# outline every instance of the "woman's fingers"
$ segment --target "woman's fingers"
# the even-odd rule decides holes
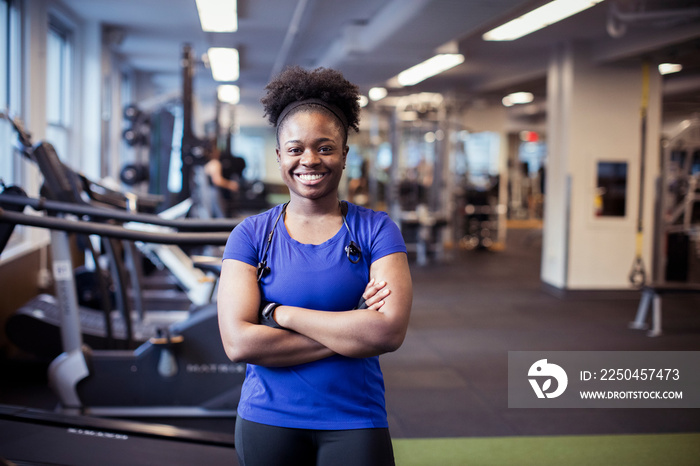
[[[368,308],[373,310],[377,310],[383,306],[385,301],[383,300],[390,294],[390,290],[385,289],[374,295],[371,299],[367,304]]]
[[[386,282],[372,279],[368,284],[363,295],[367,307],[376,310],[383,305],[383,299],[390,294],[390,290],[386,286]]]
[[[372,279],[367,285],[362,295],[365,300],[366,301],[371,298],[382,288],[387,285],[385,282],[377,282],[376,280]]]

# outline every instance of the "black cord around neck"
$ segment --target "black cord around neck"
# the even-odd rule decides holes
[[[270,273],[271,269],[267,264],[267,259],[272,242],[274,232],[280,219],[286,214],[286,210],[289,202],[286,202],[283,206],[275,221],[271,230],[268,235],[262,259],[258,264],[257,269],[257,282],[259,283],[263,277]],[[351,263],[356,264],[361,260],[362,254],[361,248],[355,242],[351,231],[347,223],[346,216],[348,209],[347,202],[339,201],[339,204],[344,225],[347,230],[350,237],[350,242],[344,249],[347,257]]]
[[[269,273],[271,269],[267,264],[267,258],[268,254],[272,241],[275,229],[280,219],[285,213],[289,202],[288,202],[283,205],[281,210],[275,221],[271,230],[268,235],[268,237],[265,248],[263,254],[262,260],[258,263],[257,270],[257,282],[259,283],[265,275]]]

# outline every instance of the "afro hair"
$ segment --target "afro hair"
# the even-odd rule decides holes
[[[341,73],[335,70],[323,67],[312,70],[307,70],[299,66],[291,66],[284,70],[265,87],[267,93],[261,100],[270,125],[277,126],[279,117],[283,110],[290,104],[297,101],[316,98],[336,106],[343,112],[347,119],[349,128],[359,131],[360,108],[359,103],[359,88],[345,79]]]

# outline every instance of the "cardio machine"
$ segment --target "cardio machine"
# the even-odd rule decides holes
[[[191,313],[209,304],[215,291],[216,273],[197,263],[176,244],[161,244],[142,242],[122,242],[107,238],[102,241],[112,273],[107,277],[100,271],[96,252],[90,240],[82,241],[95,262],[95,273],[78,275],[80,304],[84,304],[86,294],[96,297],[97,306],[78,306],[84,341],[95,349],[131,348],[155,335],[157,327],[185,318]],[[32,146],[31,137],[19,120],[3,115],[10,121],[17,133],[22,154],[37,165],[44,177],[42,192],[44,197],[33,205],[34,209],[47,210],[54,201],[75,204],[72,214],[98,222],[115,221],[150,231],[230,231],[239,223],[239,219],[222,219],[203,221],[178,218],[187,205],[186,201],[159,215],[133,213],[134,205],[144,205],[148,211],[159,201],[153,197],[118,193],[98,184],[75,172],[60,161],[51,145],[45,142]],[[44,359],[52,359],[61,352],[59,332],[61,314],[54,296],[41,294],[22,307],[8,319],[6,326],[8,337],[16,346],[29,353]],[[167,269],[175,280],[170,287],[181,289],[191,305],[184,312],[181,303],[175,303],[178,311],[145,312],[149,306],[144,298],[143,279],[138,262],[137,249],[160,268]],[[86,212],[83,208],[98,205],[103,210]],[[121,313],[111,312],[115,303]],[[12,201],[11,197],[0,204],[5,205]],[[127,211],[130,204],[133,211]],[[83,284],[86,277],[91,279]]]
[[[106,225],[88,221],[27,214],[0,209],[0,222],[51,229],[51,249],[57,301],[62,313],[61,331],[63,351],[49,366],[49,384],[60,400],[60,410],[64,412],[114,417],[234,417],[246,365],[232,363],[226,356],[219,335],[216,306],[213,304],[191,315],[187,320],[175,323],[163,329],[161,336],[151,338],[133,350],[95,350],[84,345],[81,332],[68,232],[72,232],[148,242],[184,244],[224,244],[228,233],[163,233],[138,231],[115,225]],[[52,209],[57,212],[61,203],[52,203]],[[35,199],[28,198],[30,202],[39,202]]]
[[[101,223],[95,220],[125,216],[126,212],[72,203],[67,193],[74,188],[50,144],[42,142],[33,149],[26,139],[22,144],[28,156],[47,164],[53,163],[53,169],[58,175],[52,181],[45,180],[49,190],[69,198],[69,202],[34,199],[15,193],[15,206],[22,202],[26,205],[42,206],[54,216],[26,215],[16,208],[6,209],[10,195],[3,195],[0,212],[0,223],[13,225],[20,224],[50,229],[53,272],[56,291],[56,304],[60,312],[62,351],[49,365],[49,384],[59,398],[61,411],[115,417],[231,417],[235,415],[246,365],[232,363],[225,354],[220,338],[215,303],[205,306],[185,320],[160,328],[160,335],[153,336],[134,349],[94,349],[84,344],[68,232],[147,243],[189,245],[224,245],[228,232],[214,233],[141,231],[119,225]],[[154,216],[131,214],[127,217],[133,222],[147,223]],[[78,220],[65,218],[70,213],[80,215],[90,220]]]

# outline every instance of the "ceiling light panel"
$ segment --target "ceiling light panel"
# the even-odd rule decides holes
[[[505,41],[514,40],[574,15],[591,7],[599,3],[604,0],[554,0],[513,20],[502,25],[484,34],[482,38],[488,41]]]
[[[208,32],[236,32],[238,27],[237,18],[237,0],[196,0],[197,9],[203,31]]]
[[[464,62],[464,56],[460,54],[439,54],[423,62],[400,73],[397,78],[398,82],[401,86],[411,86],[454,67]]]
[[[239,103],[240,99],[240,88],[235,85],[219,85],[217,88],[217,92],[218,100],[222,102],[232,104],[234,105]]]
[[[663,63],[658,65],[658,69],[660,74],[664,75],[673,73],[680,72],[683,68],[681,64],[667,63]]]
[[[386,97],[388,93],[387,89],[382,87],[374,87],[369,90],[368,95],[370,100],[374,101],[378,101]]]
[[[209,62],[214,80],[224,82],[236,81],[239,77],[239,57],[238,50],[233,48],[210,48],[207,53]]]
[[[532,102],[534,98],[533,94],[529,92],[516,92],[505,96],[502,100],[503,106],[510,107],[517,104],[526,104]]]

